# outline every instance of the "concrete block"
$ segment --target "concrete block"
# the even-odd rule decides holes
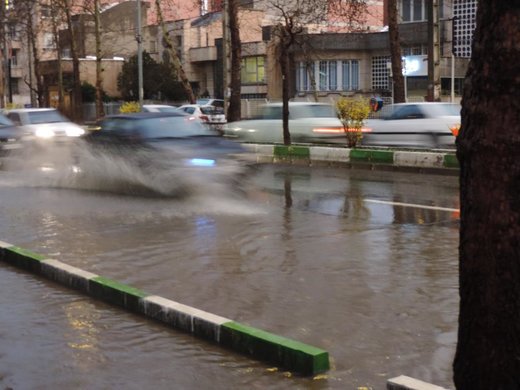
[[[387,382],[387,390],[446,390],[448,389],[419,380],[407,376],[401,375],[401,376],[390,379]]]
[[[310,150],[310,156],[311,162],[319,162],[323,161],[330,162],[350,162],[350,148],[317,147],[311,147]]]
[[[395,151],[394,154],[394,165],[397,166],[409,167],[428,168],[442,168],[444,160],[444,155],[440,153],[424,152],[417,152],[399,151]]]

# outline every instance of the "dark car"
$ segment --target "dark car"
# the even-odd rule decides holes
[[[217,135],[194,117],[181,112],[142,112],[109,116],[99,122],[99,130],[93,131],[84,138],[95,160],[106,160],[108,165],[124,165],[120,172],[132,171],[131,177],[141,181],[162,181],[161,187],[173,177],[178,181],[182,181],[191,185],[197,180],[199,184],[207,180],[212,180],[216,177],[229,178],[242,172],[246,167],[241,157],[247,155],[246,151],[240,144]],[[169,193],[169,189],[162,189],[158,192]]]
[[[0,155],[6,155],[11,151],[22,147],[21,140],[23,136],[23,130],[18,127],[10,120],[5,116],[0,114]]]

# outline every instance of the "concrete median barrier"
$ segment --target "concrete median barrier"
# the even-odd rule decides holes
[[[185,305],[157,295],[152,295],[133,287],[66,264],[56,259],[50,259],[25,249],[0,241],[0,260],[13,266],[47,278],[52,281],[71,288],[105,302],[145,316],[161,322],[173,328],[186,332],[257,359],[275,364],[285,369],[304,375],[313,375],[327,371],[329,367],[329,353],[324,350],[236,322],[232,320]]]

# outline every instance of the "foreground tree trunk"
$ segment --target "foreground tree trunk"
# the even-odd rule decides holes
[[[520,101],[517,96],[520,89],[520,1],[479,0],[478,4],[477,23],[474,39],[472,58],[467,74],[462,105],[462,126],[457,142],[457,155],[460,162],[461,214],[459,266],[460,306],[458,341],[454,365],[454,382],[458,390],[520,389],[520,159]]]
[[[401,45],[398,24],[397,0],[388,0],[387,3],[388,16],[389,32],[389,41],[391,56],[392,79],[393,85],[389,87],[393,89],[393,103],[400,103],[405,102],[405,90],[404,79],[402,71],[402,64]]]

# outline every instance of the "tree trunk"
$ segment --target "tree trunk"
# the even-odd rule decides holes
[[[281,51],[281,59],[280,63],[281,65],[282,87],[282,113],[283,135],[284,145],[291,145],[291,138],[289,130],[289,74],[289,54],[284,45]]]
[[[474,37],[472,58],[468,70],[462,102],[462,126],[457,141],[457,156],[460,162],[461,214],[459,262],[460,305],[458,341],[454,365],[454,382],[458,390],[520,389],[520,173],[520,101],[517,96],[520,89],[520,47],[517,40],[520,35],[520,1],[506,1],[480,0],[478,4],[477,25]]]
[[[96,51],[96,88],[95,99],[96,115],[96,119],[102,118],[105,114],[104,115],[103,96],[103,88],[102,84],[103,82],[102,71],[103,73],[102,64],[101,35],[101,28],[99,0],[94,0],[95,2],[94,6],[95,29]]]
[[[27,32],[30,40],[32,51],[33,62],[34,68],[34,74],[36,82],[36,90],[38,105],[40,107],[45,107],[45,102],[44,89],[40,67],[40,61],[36,39],[36,34],[33,28],[31,22],[27,26]]]
[[[393,88],[393,99],[394,103],[401,103],[406,101],[404,79],[402,71],[402,63],[401,46],[398,25],[398,21],[397,0],[388,0],[387,5],[389,29],[389,40],[391,56],[392,79],[393,85],[389,88]]]
[[[239,25],[238,16],[238,0],[229,0],[229,4],[228,8],[229,12],[229,23],[231,47],[231,75],[230,86],[231,92],[227,114],[228,121],[237,121],[241,119],[241,46]]]
[[[67,25],[70,35],[70,44],[73,72],[72,98],[71,107],[71,119],[79,123],[82,119],[82,99],[79,63],[75,30],[72,20],[72,13],[70,1],[66,0],[65,14],[66,16]]]

